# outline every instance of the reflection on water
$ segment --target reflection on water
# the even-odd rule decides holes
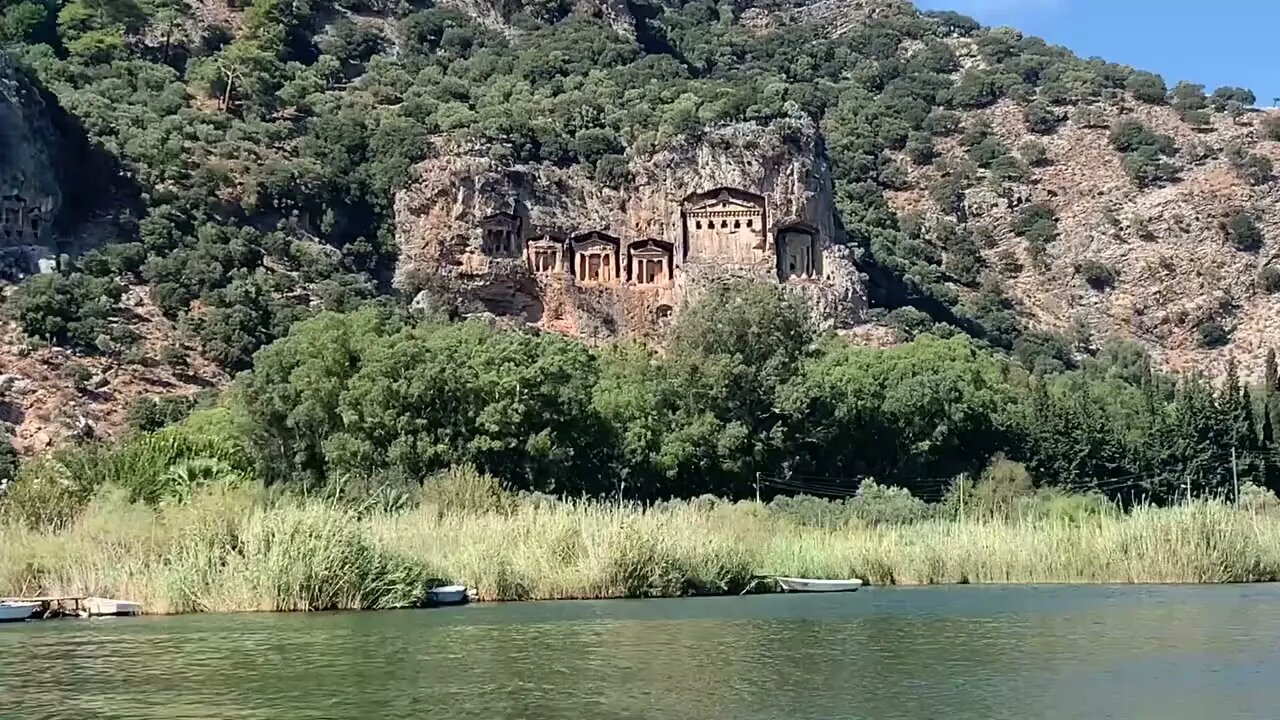
[[[187,718],[275,720],[420,717],[444,709],[454,718],[734,718],[953,718],[1268,718],[1280,716],[1280,588],[1272,586],[1222,587],[964,587],[866,590],[852,595],[801,595],[677,600],[515,604],[383,613],[205,616],[35,623],[0,626],[0,719],[60,718]]]

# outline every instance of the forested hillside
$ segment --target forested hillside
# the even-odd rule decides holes
[[[41,361],[46,384],[67,367],[57,405],[112,406],[89,436],[112,433],[134,395],[170,391],[186,394],[253,366],[253,353],[317,310],[351,311],[384,296],[396,303],[393,194],[412,180],[415,165],[443,147],[507,162],[546,162],[575,169],[602,185],[619,184],[628,157],[722,124],[808,117],[817,123],[831,170],[840,241],[855,249],[878,323],[905,339],[924,333],[969,336],[982,350],[1010,354],[1026,370],[1051,374],[1084,367],[1113,335],[1138,339],[1166,366],[1190,370],[1203,364],[1223,376],[1230,349],[1239,349],[1242,371],[1260,377],[1280,272],[1269,266],[1270,235],[1280,219],[1271,192],[1280,120],[1250,108],[1256,99],[1244,88],[1203,89],[1067,51],[1007,29],[989,29],[955,13],[922,13],[894,0],[841,3],[651,0],[570,3],[566,0],[440,3],[132,0],[2,1],[0,36],[16,68],[65,112],[111,176],[91,182],[93,213],[64,208],[59,222],[60,268],[6,290],[6,363]],[[11,423],[57,424],[52,412],[21,396],[6,398]],[[112,377],[135,377],[127,367],[152,371],[142,391],[116,391]],[[80,359],[52,354],[40,344],[64,347]],[[85,366],[102,370],[102,381],[83,378]]]

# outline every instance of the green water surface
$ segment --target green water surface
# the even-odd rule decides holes
[[[1146,587],[960,587],[902,589],[870,588],[854,594],[763,596],[671,600],[525,603],[370,613],[216,615],[0,624],[0,719],[19,720],[61,718],[307,720],[326,718],[732,719],[943,718],[950,720],[1001,718],[1280,718],[1280,586]]]

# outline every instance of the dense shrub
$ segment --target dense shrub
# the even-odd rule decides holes
[[[152,395],[139,398],[130,405],[126,413],[126,423],[133,431],[143,433],[152,432],[185,419],[195,407],[196,400],[193,396],[183,395]]]
[[[1093,260],[1085,260],[1078,265],[1077,270],[1089,286],[1096,290],[1104,290],[1113,286],[1117,278],[1115,270],[1109,265]]]
[[[936,156],[936,150],[931,136],[922,132],[913,132],[908,138],[905,151],[909,158],[918,165],[927,165],[933,161]]]
[[[102,340],[113,335],[109,320],[123,291],[122,287],[113,279],[92,277],[81,273],[67,275],[49,273],[32,276],[16,290],[8,304],[11,314],[27,335],[87,352],[97,352],[104,348]]]
[[[1047,134],[1054,132],[1064,119],[1064,114],[1043,102],[1033,102],[1024,109],[1024,119],[1029,130],[1034,133]]]
[[[1248,213],[1240,212],[1232,215],[1226,220],[1223,226],[1226,238],[1236,249],[1248,252],[1255,252],[1263,247],[1264,239],[1262,231],[1253,217]]]
[[[1060,373],[1075,364],[1068,341],[1056,334],[1042,331],[1029,331],[1018,338],[1013,344],[1013,356],[1023,368],[1033,373],[1043,375]]]
[[[1009,519],[1013,517],[1020,502],[1034,495],[1035,489],[1034,481],[1026,466],[1021,463],[1009,460],[1002,455],[997,455],[984,471],[979,481],[973,489],[973,501],[972,506],[976,514],[999,519]]]
[[[897,330],[904,339],[911,339],[932,329],[934,322],[929,315],[915,308],[909,307],[895,308],[884,316],[884,322]]]
[[[935,136],[948,136],[958,132],[962,125],[960,115],[953,111],[942,109],[933,109],[923,122],[922,129]]]
[[[1184,121],[1194,129],[1199,130],[1207,130],[1212,128],[1212,118],[1208,111],[1202,110],[1191,110],[1185,112],[1182,117]]]
[[[1239,143],[1233,143],[1226,148],[1225,154],[1231,165],[1242,178],[1253,185],[1264,185],[1271,180],[1274,168],[1271,160],[1266,156],[1246,151]]]
[[[1013,183],[1024,182],[1030,177],[1030,172],[1026,164],[1013,155],[1005,154],[993,160],[989,165],[990,177],[999,183]]]
[[[1013,223],[1013,230],[1020,235],[1026,235],[1030,229],[1040,223],[1049,222],[1056,224],[1056,216],[1052,208],[1043,203],[1030,203],[1021,207],[1015,217]]]
[[[1175,109],[1184,112],[1203,110],[1207,105],[1203,85],[1180,81],[1170,93],[1170,103]]]
[[[1109,138],[1112,145],[1117,151],[1128,153],[1148,148],[1153,149],[1163,155],[1170,155],[1177,151],[1173,139],[1169,136],[1156,133],[1147,128],[1139,119],[1125,118],[1116,122],[1112,127]]]
[[[1207,348],[1216,348],[1226,345],[1230,340],[1230,335],[1226,328],[1220,323],[1216,321],[1206,321],[1198,326],[1197,333],[1201,345]]]
[[[906,488],[882,485],[868,478],[860,483],[855,496],[846,502],[849,513],[856,521],[866,525],[901,525],[924,521],[935,516],[935,509],[914,495]]]
[[[1046,146],[1042,143],[1033,139],[1029,139],[1019,145],[1018,151],[1023,161],[1032,167],[1041,167],[1051,163]]]
[[[1262,268],[1258,275],[1257,284],[1259,290],[1268,293],[1273,293],[1280,292],[1280,268],[1269,265]]]
[[[1132,94],[1135,99],[1152,104],[1165,104],[1168,91],[1164,80],[1159,75],[1147,72],[1139,71],[1133,73],[1126,82],[1126,89]]]
[[[1143,147],[1138,150],[1125,154],[1122,160],[1122,166],[1129,177],[1140,187],[1148,187],[1176,181],[1179,176],[1179,168],[1174,164],[1168,161],[1159,151],[1152,147]]]
[[[11,438],[5,434],[0,434],[0,492],[2,492],[4,487],[15,478],[18,470],[18,458],[17,453],[13,446]]]
[[[1108,126],[1106,114],[1098,107],[1090,105],[1083,105],[1075,108],[1072,114],[1072,120],[1081,127],[1090,128],[1103,128]]]

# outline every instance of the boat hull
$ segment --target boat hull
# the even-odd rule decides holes
[[[428,591],[428,601],[433,605],[457,605],[464,604],[468,601],[467,588],[461,585],[435,587]]]
[[[853,592],[862,587],[863,581],[859,579],[833,580],[810,579],[806,578],[776,577],[776,579],[784,592]]]
[[[0,603],[0,622],[20,622],[31,618],[40,605],[33,603]]]

